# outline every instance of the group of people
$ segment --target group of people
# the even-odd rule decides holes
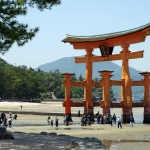
[[[11,113],[9,113],[8,121],[7,123],[7,118],[5,113],[3,111],[0,116],[0,125],[1,125],[7,128],[7,125],[10,129],[12,126],[12,120],[16,120],[17,118],[17,114],[13,115],[15,116],[13,118]]]
[[[50,115],[48,115],[47,120],[47,121],[51,128],[52,127],[53,129],[54,122],[55,120],[55,124],[57,128],[58,126],[58,122],[59,120],[57,116],[56,115],[54,120],[52,116],[51,118]]]
[[[81,120],[81,126],[86,126],[87,125],[91,126],[92,118],[90,114],[83,114]]]
[[[119,116],[117,117],[115,113],[113,115],[109,114],[99,114],[99,110],[97,114],[96,112],[97,123],[99,124],[103,124],[101,125],[106,124],[110,124],[112,127],[114,123],[115,125],[117,121],[118,123],[118,128],[122,128],[121,117]],[[89,114],[83,114],[81,120],[81,126],[91,125],[92,120],[92,116]],[[133,115],[130,115],[130,127],[133,127],[134,122],[135,123]],[[79,118],[81,114],[80,113],[80,109],[78,112],[78,116]]]
[[[114,112],[113,116],[110,114],[99,114],[99,110],[98,113],[96,115],[97,119],[97,123],[100,124],[110,124],[112,127],[113,123],[116,124],[116,116]]]

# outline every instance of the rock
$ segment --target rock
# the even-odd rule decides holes
[[[42,132],[39,134],[46,135],[47,135],[47,132]]]
[[[6,133],[6,128],[2,126],[0,126],[0,135],[2,133]]]
[[[52,133],[49,133],[49,135],[56,135],[58,134],[54,132],[50,132]]]
[[[7,133],[6,130],[6,128],[2,126],[0,126],[0,139],[14,139],[14,138],[11,133]]]

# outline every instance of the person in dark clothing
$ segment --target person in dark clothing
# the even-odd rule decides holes
[[[58,126],[58,120],[59,120],[55,115],[55,124],[57,128]]]
[[[7,127],[8,125],[7,124],[7,118],[5,116],[4,123],[4,127],[8,128]]]
[[[3,111],[1,114],[2,123],[4,123],[5,113]]]
[[[115,124],[116,124],[116,117],[115,112],[112,118]]]
[[[91,117],[89,113],[87,116],[87,124],[90,125],[91,125]]]
[[[99,114],[99,110],[97,114],[96,112],[96,118]]]
[[[109,120],[110,118],[109,122],[112,127],[112,116],[110,114]]]
[[[22,111],[22,105],[20,106],[21,108]]]
[[[0,126],[2,123],[2,119],[0,115]]]
[[[47,118],[48,125],[50,122],[50,118],[51,120],[50,115],[48,115]]]
[[[101,118],[100,113],[97,117],[97,122],[99,125],[100,121],[100,116]]]
[[[66,126],[70,125],[69,124],[69,115],[66,115]]]
[[[103,126],[104,122],[104,116],[102,114],[101,119],[101,123]]]
[[[17,120],[17,114],[15,114],[13,119],[16,120]]]
[[[78,117],[80,117],[80,109],[78,112]]]
[[[131,114],[130,119],[130,127],[133,127],[133,123],[136,123],[134,122],[134,118]]]

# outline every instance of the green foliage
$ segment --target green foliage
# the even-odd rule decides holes
[[[18,46],[22,46],[29,41],[35,36],[39,29],[38,27],[32,28],[34,29],[29,29],[28,24],[24,24],[17,21],[17,17],[19,16],[23,16],[27,15],[27,6],[33,7],[37,7],[40,11],[43,11],[45,9],[51,9],[52,7],[52,6],[60,4],[60,0],[11,0],[5,1],[7,0],[1,0],[0,3],[0,53],[4,54],[7,51],[11,48],[14,43],[17,43]]]
[[[48,98],[52,98],[51,92],[54,92],[54,95],[58,98],[64,98],[65,96],[65,88],[63,85],[64,78],[59,71],[60,70],[55,70],[54,72],[50,71],[49,73],[45,72],[44,72],[39,69],[38,68],[36,72],[32,67],[28,68],[25,66],[19,66],[17,67],[9,64],[5,61],[2,59],[0,59],[0,97],[3,98],[17,98],[19,99],[26,98],[24,99],[39,98],[43,99]],[[83,98],[84,96],[84,87],[71,87],[71,98]],[[102,88],[97,87],[93,87],[92,89],[93,95],[93,99],[95,99],[95,97],[99,97],[102,92]],[[75,76],[71,78],[74,81],[78,81],[83,79],[81,75],[79,79],[78,80]],[[110,95],[112,99],[114,96],[112,89],[110,89]]]
[[[80,73],[80,77],[79,75],[78,81],[83,81],[83,78],[81,74]]]

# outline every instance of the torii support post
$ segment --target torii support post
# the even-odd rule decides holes
[[[71,82],[70,78],[75,74],[64,73],[66,74],[60,74],[65,77],[64,86],[65,84],[65,102],[64,100],[65,106],[65,115],[68,115],[69,117],[69,121],[72,122],[71,111],[71,107],[70,92]]]
[[[109,71],[105,70],[103,71],[99,71],[99,72],[102,77],[102,81],[101,79],[103,91],[103,100],[101,102],[101,106],[103,110],[102,109],[104,115],[105,114],[110,114],[110,106],[111,108],[110,99],[110,79],[112,75],[111,75],[113,71]]]
[[[132,112],[132,97],[131,86],[131,82],[129,70],[128,60],[128,56],[130,53],[129,49],[128,51],[129,44],[122,44],[121,47],[123,48],[121,52],[122,54],[122,79],[125,79],[125,85],[121,87],[121,95],[122,111],[122,122],[125,123],[129,123],[130,121],[130,115],[134,114]]]
[[[139,73],[143,76],[144,76],[144,116],[143,123],[145,123],[150,124],[150,101],[149,97],[150,99],[149,94],[149,89],[150,81],[149,80],[150,72],[141,72],[143,73]]]
[[[84,89],[84,113],[86,114],[90,114],[91,118],[93,118],[92,120],[94,120],[93,108],[95,107],[93,107],[92,92],[92,61],[91,63],[92,53],[93,49],[89,48],[87,48],[86,51],[86,65],[85,80],[85,84],[86,82]]]

